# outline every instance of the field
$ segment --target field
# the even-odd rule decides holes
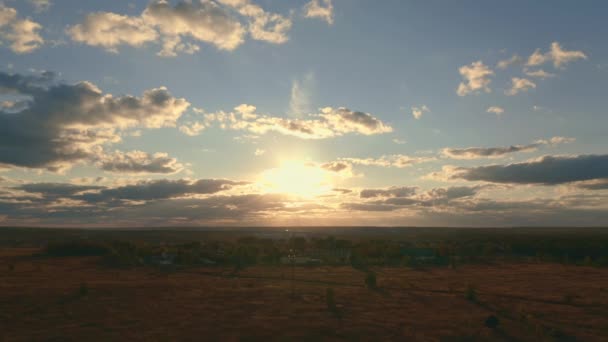
[[[176,269],[144,266],[125,269],[100,266],[99,257],[33,257],[40,249],[3,247],[0,251],[0,341],[139,340],[148,341],[203,340],[247,341],[252,340],[341,340],[500,341],[604,341],[608,340],[608,268],[541,262],[507,262],[460,265],[456,267],[371,267],[377,278],[377,286],[371,289],[363,282],[367,273],[349,266],[321,266],[301,267],[256,265],[238,270],[223,266]],[[483,323],[493,314],[500,321],[497,328],[489,328]],[[334,304],[330,309],[327,297],[328,288],[333,290]]]

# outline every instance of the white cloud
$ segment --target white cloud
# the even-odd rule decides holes
[[[555,74],[547,72],[542,69],[534,70],[525,69],[524,72],[527,76],[534,77],[538,78],[543,79],[554,77],[556,76]]]
[[[253,3],[249,0],[217,0],[221,3],[237,10],[241,15],[250,19],[249,26],[249,32],[252,38],[256,40],[266,41],[271,43],[280,44],[287,42],[288,40],[287,32],[291,29],[292,23],[291,19],[279,14],[266,12],[259,6]]]
[[[339,161],[346,162],[357,165],[371,166],[386,167],[405,168],[417,164],[424,163],[436,160],[436,158],[432,157],[413,157],[405,155],[399,154],[393,155],[385,155],[378,158],[340,158]]]
[[[301,80],[294,80],[292,83],[289,107],[289,113],[293,116],[298,117],[311,112],[311,99],[315,81],[314,73],[310,72],[305,75]]]
[[[521,56],[517,55],[513,55],[511,58],[504,60],[499,61],[497,64],[497,68],[502,69],[507,69],[509,66],[517,64],[523,63],[523,59]]]
[[[200,134],[206,127],[204,123],[200,122],[190,122],[179,126],[179,130],[183,133],[189,136],[196,136]]]
[[[406,144],[407,142],[408,141],[401,139],[395,138],[391,141],[393,141],[393,143],[401,145],[402,144]]]
[[[463,66],[459,68],[459,72],[464,80],[464,81],[459,84],[457,91],[458,96],[464,96],[473,93],[478,93],[480,90],[488,93],[491,92],[489,85],[491,83],[490,76],[494,75],[494,73],[488,66],[484,65],[482,61],[477,61],[467,65]]]
[[[98,46],[115,53],[120,45],[140,47],[146,43],[155,43],[161,40],[162,48],[158,55],[166,57],[174,56],[180,53],[191,54],[200,50],[198,42],[208,43],[221,50],[233,50],[240,46],[245,40],[247,33],[254,39],[280,44],[288,40],[287,34],[292,24],[291,19],[279,14],[266,12],[259,6],[252,3],[248,0],[211,0],[181,1],[172,6],[166,0],[153,0],[139,16],[129,16],[106,12],[100,12],[89,14],[82,23],[69,28],[68,33],[72,40],[94,46]],[[242,22],[238,15],[246,19]]]
[[[49,0],[29,0],[29,1],[35,8],[36,12],[42,12],[46,11],[50,8],[51,4],[51,1]]]
[[[512,79],[512,83],[511,88],[505,91],[505,94],[511,96],[518,94],[520,92],[525,92],[531,89],[532,89],[536,88],[536,84],[528,79],[515,77],[513,78]]]
[[[254,151],[254,155],[256,156],[260,156],[264,155],[266,151],[263,149],[258,148]]]
[[[20,19],[17,17],[18,13],[14,8],[7,7],[0,2],[0,43],[4,40],[10,42],[10,49],[17,54],[22,54],[29,53],[39,48],[44,42],[43,38],[40,36],[39,31],[43,28],[40,24],[29,19]]]
[[[169,157],[167,153],[157,153],[151,154],[144,152],[135,150],[135,151],[126,152],[116,151],[111,154],[100,153],[96,158],[96,162],[102,170],[111,172],[136,174],[149,173],[172,174],[179,172],[184,169],[184,165],[178,162],[177,159]]]
[[[304,16],[307,18],[317,18],[321,19],[325,21],[330,25],[332,25],[334,21],[334,16],[332,0],[312,0],[304,6]]]
[[[271,132],[276,132],[305,139],[324,139],[339,136],[350,133],[356,133],[366,135],[371,135],[391,132],[393,128],[368,113],[356,112],[343,107],[335,109],[327,106],[318,114],[309,115],[310,119],[290,119],[250,113],[244,115],[240,112],[218,112],[205,115],[206,124],[218,123],[221,129],[245,130],[257,135],[265,134]]]
[[[541,53],[540,49],[536,49],[532,55],[528,59],[526,66],[539,66],[544,64],[548,62],[552,62],[555,68],[564,68],[566,64],[581,59],[588,59],[585,53],[581,51],[569,50],[564,50],[558,42],[553,42],[551,46],[549,51],[545,53]]]
[[[99,12],[89,14],[82,23],[69,28],[68,32],[72,40],[94,46],[102,47],[109,51],[116,53],[119,45],[129,45],[139,47],[146,43],[155,41],[159,36],[156,30],[146,24],[142,18],[138,17],[132,17],[106,12]]]
[[[485,111],[488,113],[493,113],[497,115],[500,115],[504,113],[504,108],[496,106],[491,106]]]
[[[420,106],[422,107],[416,107],[414,106],[411,108],[413,117],[416,119],[420,119],[425,112],[430,112],[430,109],[425,105]]]

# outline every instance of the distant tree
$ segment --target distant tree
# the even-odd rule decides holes
[[[336,305],[334,297],[334,290],[331,288],[327,288],[326,291],[326,304],[329,311],[335,312],[337,308]]]
[[[499,325],[499,319],[494,315],[490,315],[485,321],[485,326],[491,329],[496,329]]]
[[[377,285],[376,274],[373,272],[368,272],[365,278],[365,283],[368,288],[372,289],[376,289]]]
[[[477,297],[477,291],[474,285],[470,284],[468,284],[466,289],[465,292],[465,297],[468,301],[473,302],[477,302],[478,298]]]
[[[89,289],[87,284],[85,283],[81,283],[79,289],[78,293],[80,297],[84,297],[85,296],[89,293]]]

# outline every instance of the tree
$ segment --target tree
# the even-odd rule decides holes
[[[365,283],[367,287],[371,289],[375,289],[377,286],[376,276],[374,272],[368,272],[365,278]]]

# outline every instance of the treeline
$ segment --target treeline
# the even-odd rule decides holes
[[[537,261],[599,266],[608,266],[608,237],[569,236],[545,237],[481,235],[468,237],[456,236],[441,239],[413,238],[405,240],[379,239],[350,239],[343,237],[293,237],[286,239],[261,238],[253,236],[244,236],[233,239],[207,240],[176,244],[113,240],[99,241],[80,239],[48,243],[43,254],[50,256],[100,256],[104,263],[111,266],[163,265],[187,266],[192,265],[231,265],[238,268],[256,264],[275,265],[284,263],[287,257],[311,258],[321,264],[350,264],[358,268],[377,265],[392,266],[454,266],[458,264],[504,261]]]

